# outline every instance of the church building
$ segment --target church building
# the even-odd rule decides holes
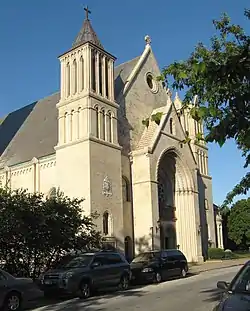
[[[178,94],[172,100],[172,94],[156,79],[161,73],[152,50],[150,36],[145,36],[145,47],[141,55],[115,67],[116,58],[105,49],[92,27],[88,16],[89,12],[86,8],[86,16],[82,28],[68,51],[59,56],[60,68],[60,91],[11,113],[0,120],[0,186],[8,186],[12,189],[24,188],[31,192],[39,192],[52,196],[58,188],[69,197],[84,198],[83,209],[86,215],[96,211],[99,215],[96,221],[97,227],[102,233],[106,241],[121,249],[130,257],[144,250],[166,248],[179,248],[186,256],[189,262],[198,262],[206,258],[208,245],[216,245],[216,241],[223,239],[217,235],[222,233],[216,229],[212,192],[212,180],[208,170],[208,149],[204,141],[196,142],[195,135],[204,131],[202,125],[193,120],[187,112],[180,109],[182,104]],[[191,139],[191,143],[183,143],[187,130]]]

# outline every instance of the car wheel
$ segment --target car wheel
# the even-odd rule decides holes
[[[84,299],[86,299],[90,297],[91,293],[91,291],[89,281],[85,281],[85,280],[81,282],[79,290],[79,298]]]
[[[21,310],[21,295],[19,293],[15,292],[11,292],[6,298],[4,302],[3,309],[3,311],[17,311]]]
[[[129,277],[127,275],[123,275],[120,280],[119,287],[120,290],[127,290],[129,287]]]
[[[187,268],[185,267],[183,268],[181,268],[181,270],[180,274],[182,278],[185,278],[187,275]]]
[[[155,272],[154,279],[155,283],[157,283],[157,284],[162,282],[162,277],[161,273],[157,272]]]

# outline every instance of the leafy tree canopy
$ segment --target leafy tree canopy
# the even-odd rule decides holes
[[[21,190],[12,191],[0,188],[0,263],[4,265],[3,268],[16,275],[26,276],[35,278],[44,270],[49,268],[63,257],[66,253],[76,250],[84,250],[100,246],[101,236],[97,231],[93,222],[94,215],[90,217],[83,215],[82,208],[82,200],[75,199],[71,199],[59,193],[52,198],[44,199],[43,194],[30,194],[25,191]]]
[[[246,248],[250,246],[250,198],[246,199],[243,199],[238,201],[232,206],[228,219],[228,231],[230,239],[231,239],[238,245],[240,245]]]
[[[220,20],[214,20],[213,23],[217,31],[217,35],[211,38],[211,46],[207,47],[202,43],[198,44],[191,55],[187,60],[179,62],[175,62],[163,69],[160,79],[164,81],[170,88],[182,90],[186,90],[182,109],[187,108],[195,96],[198,100],[196,104],[191,108],[190,113],[193,118],[198,121],[204,121],[207,130],[207,134],[205,140],[209,142],[217,142],[221,146],[229,139],[235,139],[238,147],[242,152],[243,157],[245,157],[245,168],[249,166],[250,158],[250,107],[249,103],[250,97],[250,36],[245,33],[242,27],[231,23],[228,16],[225,13]],[[240,182],[228,195],[224,204],[230,204],[234,197],[239,194],[246,194],[250,185],[250,173],[248,172]],[[250,19],[250,10],[245,10],[245,14],[246,18]]]

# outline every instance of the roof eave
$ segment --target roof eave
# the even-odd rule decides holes
[[[90,41],[88,41],[84,43],[79,45],[79,46],[71,48],[71,49],[64,53],[58,56],[58,59],[62,58],[64,56],[69,53],[74,51],[75,50],[88,44],[89,45],[99,51],[106,54],[107,55],[114,61],[117,59],[115,56],[109,53],[103,49],[97,46]]]

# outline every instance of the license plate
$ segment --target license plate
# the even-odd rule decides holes
[[[45,280],[44,283],[46,285],[52,285],[54,283],[50,280]]]

